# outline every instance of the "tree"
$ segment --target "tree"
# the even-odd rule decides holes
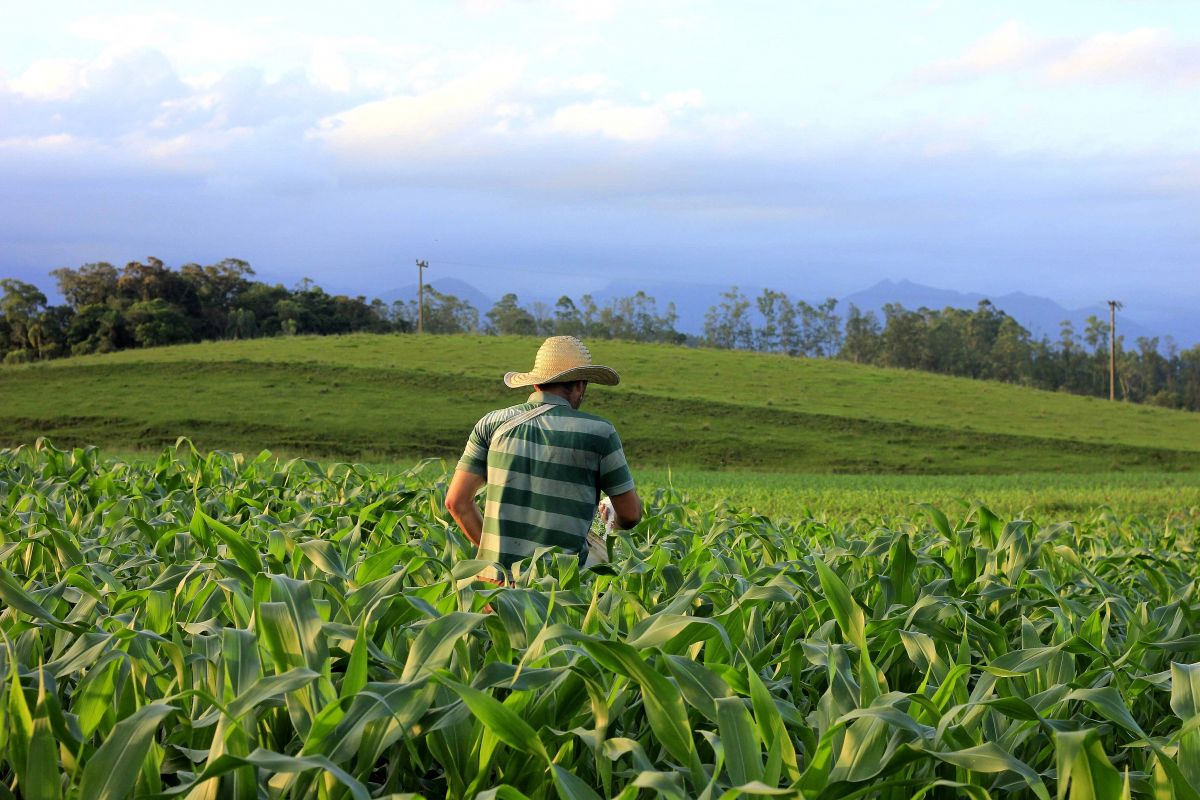
[[[881,347],[881,330],[879,322],[874,312],[869,311],[864,315],[855,305],[851,304],[848,311],[845,326],[845,336],[838,356],[856,363],[871,364],[876,363]]]
[[[538,324],[534,317],[525,309],[519,305],[518,298],[515,293],[507,293],[487,312],[486,316],[491,330],[500,335],[536,335],[538,331]]]
[[[426,299],[424,329],[430,333],[456,333],[477,332],[480,327],[479,313],[469,302],[449,294],[443,294],[430,287],[425,287]],[[413,305],[415,314],[415,301]]]
[[[28,351],[25,356],[12,359],[14,360],[35,358],[40,350],[42,329],[38,322],[40,316],[46,307],[47,298],[36,286],[19,280],[6,278],[0,280],[0,313],[7,322],[8,334],[13,352]]]
[[[238,294],[233,303],[232,311],[244,310],[253,314],[259,336],[272,336],[282,332],[282,319],[279,313],[279,303],[290,297],[290,291],[280,284],[271,285],[254,282]]]
[[[840,318],[836,313],[837,299],[829,297],[813,310],[814,348],[814,354],[823,357],[832,357],[840,350],[842,338]]]
[[[78,309],[70,321],[67,331],[67,342],[72,354],[79,355],[98,352],[103,353],[135,346],[136,342],[126,328],[126,320],[120,309],[114,304],[91,303]]]
[[[748,348],[753,346],[753,330],[749,314],[750,301],[743,295],[737,287],[733,286],[721,295],[721,301],[718,305],[710,307],[706,313],[704,327],[704,340],[711,346],[721,348]]]
[[[61,293],[71,307],[77,310],[87,305],[103,305],[116,298],[118,293],[118,271],[114,266],[106,262],[86,263],[78,269],[60,268],[52,271]]]
[[[141,347],[150,347],[181,343],[191,341],[191,327],[187,318],[179,309],[161,298],[155,298],[148,301],[141,301],[133,304],[129,309],[127,316],[134,338]]]
[[[255,273],[247,262],[230,258],[213,265],[203,266],[193,263],[185,264],[179,271],[180,278],[190,287],[190,293],[195,299],[193,322],[199,339],[216,339],[225,336],[230,326],[230,316],[240,295],[252,285],[249,277]]]
[[[554,321],[551,307],[541,300],[537,300],[530,305],[529,312],[535,321],[537,334],[543,336],[553,335]]]
[[[927,362],[926,320],[924,314],[905,309],[901,304],[889,303],[884,306],[885,321],[882,337],[879,363],[884,366],[917,369]]]
[[[226,336],[233,339],[243,339],[254,338],[258,333],[257,321],[254,312],[245,308],[235,308],[228,314]]]
[[[780,349],[780,317],[783,305],[789,301],[784,293],[765,288],[756,299],[756,306],[762,319],[762,326],[755,331],[754,338],[754,347],[758,350],[768,352],[774,352]]]
[[[569,296],[562,295],[555,304],[554,317],[554,335],[584,336],[584,325],[580,311]]]
[[[1108,323],[1094,315],[1089,315],[1085,322],[1084,340],[1088,346],[1094,352],[1101,351],[1107,343],[1110,327]]]
[[[146,262],[128,262],[117,279],[117,290],[119,295],[129,303],[150,301],[156,299],[161,299],[182,309],[194,309],[197,305],[195,291],[180,274],[166,267],[160,259],[149,257]]]

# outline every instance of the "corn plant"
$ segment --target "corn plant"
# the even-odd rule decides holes
[[[94,449],[59,450],[44,441],[0,455],[0,798],[726,798],[752,796],[820,798],[1200,798],[1200,637],[1195,528],[1177,519],[1158,526],[1103,510],[1078,523],[1001,519],[981,505],[953,521],[931,506],[888,528],[865,522],[775,521],[721,505],[699,507],[673,489],[652,491],[645,521],[612,540],[612,564],[584,571],[575,557],[548,549],[525,562],[515,586],[499,588],[471,581],[482,565],[443,509],[446,478],[423,465],[392,475],[352,465],[198,452],[183,439],[155,460],[134,463],[104,458]]]

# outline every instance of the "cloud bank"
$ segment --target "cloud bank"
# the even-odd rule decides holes
[[[700,13],[665,14],[638,34],[672,56],[659,71],[626,65],[654,48],[607,54],[612,31],[629,25],[629,5],[539,5],[548,21],[532,19],[526,5],[486,2],[465,9],[486,47],[359,31],[293,29],[268,16],[231,23],[167,13],[81,18],[69,29],[91,54],[30,58],[0,79],[0,235],[9,274],[41,282],[54,267],[158,255],[172,262],[239,256],[286,283],[307,274],[337,288],[371,293],[409,282],[395,270],[418,256],[475,265],[460,276],[484,284],[542,287],[539,274],[572,276],[577,282],[676,276],[680,281],[772,283],[809,297],[851,291],[878,279],[906,277],[970,290],[1043,292],[1082,305],[1109,291],[1180,296],[1200,244],[1200,159],[1195,122],[1183,111],[1155,123],[1154,104],[1123,107],[1130,126],[1097,127],[1090,115],[1111,116],[1109,91],[1149,87],[1167,110],[1193,96],[1200,77],[1200,51],[1185,35],[1154,26],[1048,35],[1027,22],[1011,21],[921,57],[903,91],[895,91],[896,70],[868,71],[861,53],[824,52],[824,63],[800,63],[814,51],[740,52],[736,64],[704,72],[712,52],[727,32]],[[527,47],[485,33],[513,17],[532,31]],[[1173,130],[1169,149],[1150,145]],[[1126,278],[1135,262],[1144,276]]]

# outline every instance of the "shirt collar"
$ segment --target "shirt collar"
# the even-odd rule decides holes
[[[569,401],[565,398],[553,393],[547,393],[538,391],[533,393],[529,396],[528,402],[538,404],[548,404],[570,406]]]

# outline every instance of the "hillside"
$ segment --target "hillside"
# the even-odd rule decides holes
[[[596,360],[616,367],[624,378],[620,388],[592,387],[585,407],[617,422],[631,459],[646,464],[820,472],[997,473],[1044,471],[1096,472],[1118,469],[1192,469],[1200,459],[1200,415],[922,373],[871,368],[842,362],[620,342],[592,342]],[[93,443],[124,449],[157,446],[188,434],[201,446],[368,459],[457,456],[472,423],[487,409],[522,400],[525,393],[506,389],[499,379],[505,370],[529,368],[538,339],[354,335],[262,339],[129,351],[0,369],[0,443],[15,444],[46,434],[60,444]]]

